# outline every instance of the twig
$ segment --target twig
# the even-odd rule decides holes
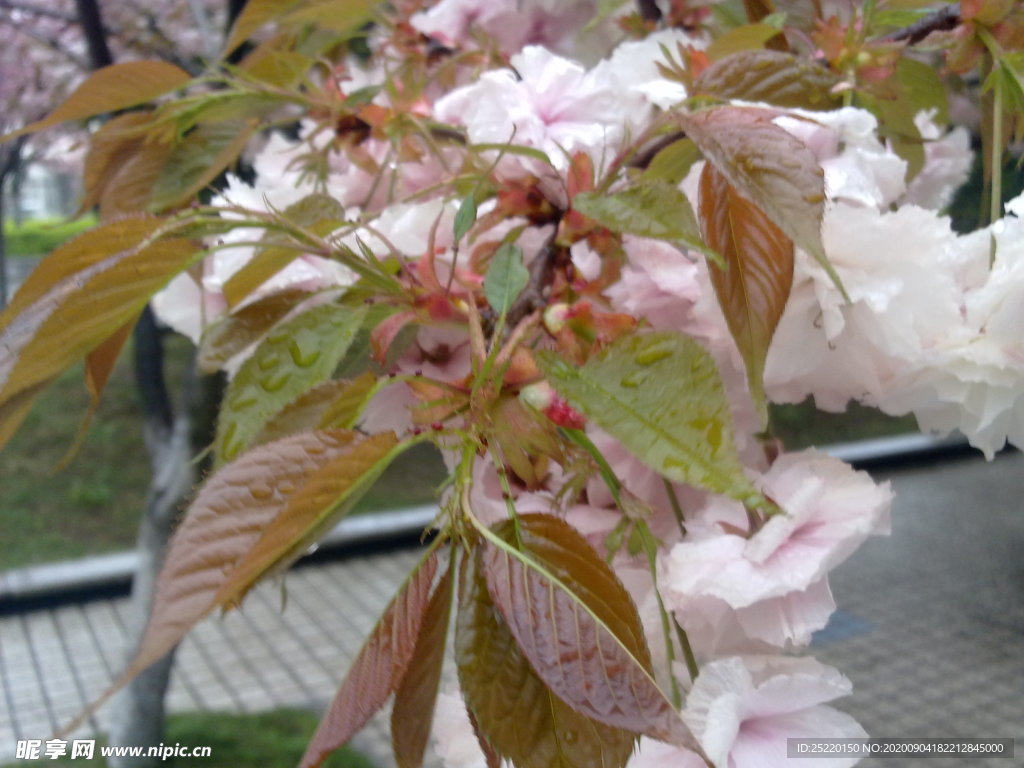
[[[959,4],[954,4],[946,6],[908,26],[889,33],[881,37],[880,41],[904,41],[912,45],[924,40],[930,33],[937,31],[947,31],[955,28],[961,22],[961,16]]]
[[[552,234],[541,251],[529,265],[529,279],[527,285],[509,309],[507,316],[508,327],[515,327],[522,320],[545,305],[547,301],[560,251],[554,244],[555,234]]]

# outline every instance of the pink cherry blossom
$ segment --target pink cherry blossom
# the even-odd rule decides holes
[[[792,738],[866,738],[867,734],[853,718],[826,704],[849,694],[852,688],[850,681],[834,669],[812,659],[771,656],[747,656],[719,659],[703,666],[687,698],[682,717],[693,731],[705,752],[717,768],[789,768],[792,762],[787,756],[787,739]],[[800,760],[816,768],[845,768],[858,762],[856,757],[826,758]]]
[[[486,768],[487,762],[478,742],[461,695],[458,691],[447,690],[439,693],[436,702],[432,727],[432,736],[435,751],[448,768]]]
[[[477,82],[452,91],[435,104],[435,116],[443,121],[465,125],[470,139],[475,143],[512,143],[542,151],[548,158],[550,166],[530,157],[506,155],[498,165],[497,172],[508,179],[529,175],[552,178],[552,169],[564,174],[574,153],[585,152],[598,162],[615,153],[623,139],[646,120],[649,110],[642,95],[625,92],[614,78],[607,62],[602,62],[589,71],[575,61],[560,57],[539,46],[529,46],[510,60],[513,68],[485,72]]]
[[[737,621],[748,638],[776,645],[809,643],[811,632],[823,627],[834,604],[824,580],[828,572],[851,554],[869,535],[887,533],[892,495],[888,484],[876,485],[864,472],[856,472],[843,462],[813,450],[781,455],[757,483],[761,491],[782,509],[748,539],[720,528],[723,523],[735,528],[746,517],[741,504],[723,497],[713,497],[702,512],[699,524],[689,526],[687,539],[673,546],[662,559],[662,584],[666,604],[677,612],[682,622],[713,631],[723,620],[720,602],[737,612]]]

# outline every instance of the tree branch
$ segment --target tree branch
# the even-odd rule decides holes
[[[659,23],[662,18],[662,13],[657,5],[655,0],[637,0],[637,9],[639,14],[644,21]]]
[[[107,43],[107,34],[103,24],[100,9],[96,0],[75,0],[79,19],[88,48],[92,69],[99,69],[113,64],[113,59]]]
[[[522,320],[547,303],[556,267],[561,250],[554,245],[555,234],[552,234],[541,251],[529,265],[529,279],[526,286],[509,309],[507,316],[507,327],[514,328]]]
[[[881,41],[905,41],[911,45],[920,42],[933,32],[938,31],[947,31],[955,28],[961,21],[960,9],[958,4],[946,6],[906,27],[889,33],[881,37]]]

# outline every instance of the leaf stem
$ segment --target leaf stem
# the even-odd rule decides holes
[[[685,536],[687,532],[684,515],[672,484],[667,478],[662,478],[664,488],[674,515],[679,526],[681,533]]]

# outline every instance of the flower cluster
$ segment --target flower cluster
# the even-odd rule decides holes
[[[671,29],[614,45],[614,24],[598,25],[581,38],[577,32],[597,11],[587,0],[566,4],[446,0],[410,18],[412,28],[465,58],[412,99],[388,79],[392,41],[382,36],[375,59],[348,62],[339,76],[338,95],[379,88],[359,116],[324,133],[314,122],[303,123],[303,142],[273,138],[256,158],[254,187],[233,178],[217,202],[231,218],[244,209],[275,213],[318,191],[342,203],[346,220],[328,241],[368,259],[394,259],[406,299],[372,329],[371,343],[379,369],[396,380],[378,391],[361,416],[363,429],[409,435],[435,428],[451,468],[470,462],[468,507],[485,526],[534,511],[560,517],[608,560],[638,609],[661,685],[681,688],[680,712],[700,751],[643,738],[630,766],[769,766],[784,764],[786,737],[863,737],[861,726],[828,703],[851,692],[849,679],[803,654],[835,609],[827,576],[870,536],[888,532],[891,489],[818,450],[779,453],[763,444],[757,406],[704,256],[670,238],[610,232],[574,209],[575,196],[619,182],[635,142],[660,136],[667,116],[689,93],[660,62],[666,49],[701,59],[706,40]],[[895,414],[913,413],[927,431],[960,430],[989,457],[1007,441],[1024,447],[1024,200],[1017,199],[1006,218],[971,236],[957,235],[939,210],[966,176],[970,157],[963,131],[943,132],[924,111],[917,127],[927,142],[924,166],[909,182],[907,164],[880,136],[875,116],[857,107],[813,112],[772,107],[772,122],[810,149],[824,173],[826,203],[821,240],[838,281],[810,254],[798,248],[789,298],[767,355],[763,383],[770,402],[798,402],[811,395],[823,410],[841,410],[853,399]],[[466,458],[454,437],[475,429],[470,417],[483,396],[473,383],[481,363],[475,329],[501,339],[525,340],[581,365],[606,346],[636,329],[675,332],[696,340],[715,362],[743,475],[757,493],[755,503],[664,476],[546,385],[529,351],[512,345],[501,359],[503,388],[487,418],[500,425],[488,449]],[[320,291],[354,284],[353,270],[314,254],[299,256],[233,308],[223,295],[224,284],[253,258],[255,231],[245,224],[229,232],[199,278],[183,275],[156,302],[163,319],[199,340],[204,324],[282,290]],[[533,305],[519,300],[483,319],[478,301],[497,253],[509,245],[519,249],[527,276],[550,274]],[[486,764],[460,699],[443,693],[435,735],[438,752],[454,768]],[[371,116],[402,114],[430,127],[436,142],[374,130]],[[560,429],[578,434],[614,475],[612,480],[590,462],[549,447]],[[466,193],[452,194],[458,174],[477,175],[472,224],[462,226]],[[672,184],[698,209],[702,160]],[[319,176],[309,170],[311,153],[324,159]],[[666,616],[683,631],[663,634]],[[816,765],[850,765],[853,760],[832,758]]]

